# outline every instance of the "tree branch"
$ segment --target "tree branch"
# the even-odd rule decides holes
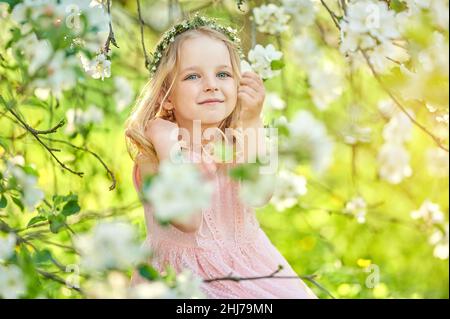
[[[110,11],[111,5],[111,0],[107,0],[107,11],[109,18],[109,32],[108,37],[104,46],[104,52],[107,54],[110,50],[110,46],[111,42],[116,48],[120,48],[119,47],[117,44],[113,30],[112,23],[112,16]]]
[[[393,101],[398,108],[410,119],[413,124],[414,124],[433,139],[437,146],[447,152],[449,152],[449,149],[443,145],[441,139],[436,136],[431,132],[423,125],[417,121],[407,112],[405,108],[397,98],[383,82],[371,63],[365,51],[360,49],[360,50],[364,57],[372,73],[377,81],[381,87],[389,96]]]
[[[63,140],[45,137],[43,138],[49,141],[60,143],[67,145],[78,150],[81,150],[89,153],[98,159],[98,160],[106,170],[112,181],[112,183],[109,188],[110,191],[116,188],[116,179],[114,174],[113,173],[99,155],[85,147],[80,147],[73,144],[67,141]]]
[[[320,0],[321,2],[321,3],[327,11],[331,17],[336,27],[340,30],[340,26],[339,21],[340,17],[337,16],[328,6],[324,0]]]
[[[150,72],[150,58],[148,54],[145,46],[144,31],[144,26],[145,24],[142,18],[141,12],[140,1],[138,0],[136,0],[137,4],[138,16],[138,18],[140,25],[141,43],[143,51],[145,62],[145,66]]]

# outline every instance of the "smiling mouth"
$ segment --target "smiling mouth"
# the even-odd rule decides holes
[[[222,101],[213,101],[215,102],[210,102],[200,103],[200,105],[211,106],[209,105],[214,105],[219,104],[224,102]]]

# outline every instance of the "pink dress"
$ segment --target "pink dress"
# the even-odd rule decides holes
[[[179,273],[184,268],[188,268],[203,279],[209,279],[229,276],[242,277],[253,277],[269,275],[278,269],[278,265],[282,265],[283,269],[274,276],[292,276],[296,278],[270,278],[239,281],[217,281],[201,284],[201,289],[208,298],[317,298],[311,290],[297,275],[285,259],[275,247],[261,228],[256,218],[254,209],[243,204],[239,199],[239,182],[231,179],[223,169],[217,169],[217,164],[201,163],[199,165],[205,178],[211,179],[215,185],[215,189],[211,206],[203,211],[202,223],[198,231],[190,233],[184,232],[172,225],[162,227],[155,219],[152,212],[153,208],[149,204],[144,204],[144,210],[147,229],[147,237],[144,243],[153,253],[150,263],[161,273],[168,263]],[[131,285],[138,284],[144,280],[135,271],[131,281]],[[139,176],[135,165],[133,171],[134,186],[138,189]]]

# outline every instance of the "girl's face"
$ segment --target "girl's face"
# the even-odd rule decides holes
[[[222,41],[211,38],[207,36],[199,36],[194,38],[185,40],[180,49],[180,59],[178,75],[173,85],[173,90],[168,98],[168,102],[169,107],[173,107],[178,124],[182,127],[191,128],[193,120],[200,120],[202,127],[217,127],[221,121],[228,117],[236,107],[238,83],[237,75],[233,71],[230,56],[227,47]],[[210,104],[204,102],[211,99],[218,101]]]

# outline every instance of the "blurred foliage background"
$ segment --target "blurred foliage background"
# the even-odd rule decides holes
[[[82,287],[96,276],[77,272],[80,256],[73,244],[77,234],[88,234],[100,222],[121,220],[137,229],[137,243],[142,242],[146,234],[143,211],[131,179],[132,163],[125,146],[124,125],[139,92],[148,79],[143,42],[149,55],[163,33],[173,22],[196,12],[214,17],[238,30],[246,55],[253,49],[257,58],[248,56],[249,63],[257,73],[268,67],[264,122],[280,129],[280,169],[302,178],[303,189],[288,189],[290,177],[270,204],[257,209],[257,217],[270,239],[300,275],[315,275],[314,279],[323,289],[307,282],[319,297],[354,298],[448,298],[448,0],[407,1],[312,1],[308,0],[270,1],[199,0],[29,1],[0,1],[0,143],[1,164],[0,205],[0,297],[22,297],[77,298],[102,295],[99,291],[90,295]],[[260,66],[258,54],[270,62],[269,43],[282,54],[283,67]],[[70,4],[82,9],[81,24],[86,27],[80,32],[71,27]],[[113,266],[101,276],[107,276],[121,267]],[[132,268],[124,267],[121,272],[129,277]]]

